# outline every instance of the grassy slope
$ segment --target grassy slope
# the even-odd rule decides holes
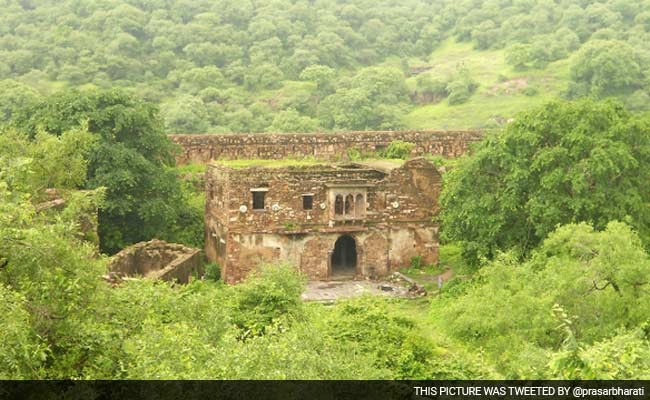
[[[512,118],[516,113],[542,103],[550,98],[557,97],[566,87],[568,80],[568,60],[563,60],[550,64],[543,70],[516,71],[505,62],[505,50],[494,50],[480,51],[474,50],[471,43],[458,43],[447,41],[431,54],[426,63],[434,66],[432,72],[443,78],[453,73],[459,65],[464,64],[470,71],[474,79],[479,83],[479,87],[472,97],[464,104],[449,106],[445,100],[435,104],[430,104],[417,107],[404,117],[404,123],[409,128],[453,129],[458,128],[477,128],[489,125],[492,120]],[[528,97],[521,92],[521,87],[515,88],[523,79],[526,85],[538,88],[538,94]],[[416,77],[408,78],[408,84],[414,88]],[[505,76],[507,81],[501,82]]]

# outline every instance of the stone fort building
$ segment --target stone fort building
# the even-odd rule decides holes
[[[436,263],[438,259],[438,227],[434,220],[442,178],[434,165],[422,157],[401,163],[388,161],[303,165],[291,167],[262,167],[234,168],[225,163],[211,163],[207,171],[206,254],[209,260],[221,264],[223,280],[230,283],[242,280],[261,263],[284,261],[296,266],[311,279],[318,280],[349,277],[380,277],[409,264],[412,257],[421,256],[426,263]]]
[[[311,279],[318,280],[383,276],[410,264],[413,257],[422,257],[423,263],[436,263],[438,259],[438,226],[435,220],[442,177],[434,164],[419,155],[432,154],[448,157],[458,156],[467,150],[469,144],[482,138],[481,132],[408,131],[404,132],[360,132],[337,134],[175,135],[171,138],[183,148],[177,162],[209,163],[206,174],[206,230],[205,253],[209,261],[220,264],[223,281],[230,283],[240,282],[261,264],[283,262],[292,264]],[[362,152],[380,151],[395,139],[414,143],[413,158],[403,162],[380,160],[357,162],[338,162],[350,147]],[[305,159],[309,161],[287,162],[283,158]],[[254,159],[249,162],[228,162],[237,159]]]

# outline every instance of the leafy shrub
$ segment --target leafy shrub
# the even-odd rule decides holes
[[[609,380],[646,379],[650,378],[650,345],[647,328],[648,324],[631,331],[623,331],[612,337],[587,346],[581,346],[571,345],[571,341],[565,341],[566,344],[563,349],[554,355],[550,363],[551,371],[556,379],[579,380],[590,380],[594,379]]]
[[[552,352],[565,349],[567,324],[558,328],[558,317],[551,314],[560,305],[565,315],[561,320],[570,320],[572,342],[586,344],[605,339],[618,331],[620,327],[640,326],[650,314],[650,295],[641,288],[648,285],[645,277],[650,269],[650,258],[644,251],[638,237],[629,227],[622,223],[612,221],[603,232],[597,232],[586,224],[568,225],[559,228],[548,237],[528,262],[520,263],[510,254],[504,254],[481,270],[465,289],[465,293],[452,299],[441,309],[443,321],[449,333],[464,342],[485,348],[496,360],[497,367],[509,378],[548,376],[548,371],[538,366],[548,364]],[[529,361],[523,360],[520,353],[525,353]],[[578,379],[568,374],[566,379]],[[570,356],[565,354],[557,357],[565,358]],[[592,379],[586,375],[582,379]]]
[[[373,297],[362,297],[338,302],[330,313],[320,318],[320,332],[347,350],[352,358],[360,353],[371,357],[373,367],[379,371],[388,371],[390,379],[462,379],[492,376],[491,372],[481,366],[472,358],[463,352],[453,354],[435,343],[428,337],[419,333],[414,321],[390,310],[384,299]]]
[[[645,111],[650,110],[650,96],[647,91],[643,90],[638,90],[631,95],[627,98],[625,103],[626,107],[631,110],[638,111]]]
[[[410,267],[413,268],[421,268],[423,264],[423,257],[421,256],[412,256],[410,262]]]
[[[34,379],[39,378],[39,372],[41,365],[46,359],[47,346],[42,341],[30,325],[30,316],[22,304],[26,300],[0,283],[0,311],[2,315],[0,322],[0,329],[2,336],[0,343],[0,379],[18,379],[30,377]]]
[[[397,140],[399,141],[392,141],[381,153],[382,158],[394,159],[406,159],[410,156],[412,151],[415,147],[416,144]]]
[[[532,96],[530,97],[537,95],[539,92],[538,88],[537,88],[533,86],[528,86],[521,91],[522,93],[523,94],[527,96]]]
[[[250,277],[243,283],[231,288],[231,300],[229,304],[234,325],[240,330],[242,338],[264,334],[267,328],[274,324],[286,325],[303,316],[302,302],[300,297],[304,288],[304,282],[302,277],[293,267],[286,265],[267,265],[261,267],[258,273]]]
[[[466,102],[476,90],[478,86],[477,82],[472,78],[469,70],[465,67],[461,67],[447,84],[446,91],[448,94],[448,101],[449,105],[457,105]]]
[[[434,78],[433,74],[429,73],[424,73],[417,76],[417,89],[418,93],[428,96],[434,99],[437,98],[443,98],[447,96],[447,82],[441,79]]]
[[[375,368],[394,370],[397,366],[397,357],[401,352],[401,348],[407,334],[414,326],[412,321],[402,317],[391,315],[382,301],[371,297],[363,297],[338,303],[336,307],[328,317],[324,327],[326,334],[336,341],[353,343],[359,346],[359,350],[367,354],[372,354],[375,361]]]
[[[205,270],[204,279],[214,281],[219,281],[221,278],[221,266],[217,263],[210,263],[205,265]]]
[[[349,148],[347,151],[347,155],[349,160],[352,161],[356,161],[361,159],[362,158],[362,154],[361,153],[358,149],[354,148]]]
[[[446,88],[448,93],[449,93],[448,100],[449,105],[454,105],[461,104],[467,101],[471,96],[477,87],[474,83],[463,80],[456,80],[449,83]]]

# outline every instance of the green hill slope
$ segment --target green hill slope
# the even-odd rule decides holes
[[[185,133],[491,127],[510,119],[518,111],[560,94],[568,97],[617,95],[624,98],[631,109],[650,109],[650,0],[511,0],[489,1],[461,0],[325,0],[314,2],[303,0],[151,0],[0,0],[0,123],[10,121],[14,109],[58,90],[122,89],[159,105],[168,132]]]
[[[479,128],[495,126],[511,118],[518,112],[539,104],[547,100],[561,95],[567,88],[569,81],[568,60],[562,60],[551,63],[545,68],[537,70],[519,71],[507,64],[505,50],[475,50],[470,43],[459,43],[449,40],[433,52],[425,62],[433,68],[427,72],[434,75],[445,76],[453,74],[458,65],[463,65],[474,72],[474,77],[478,84],[476,91],[465,103],[451,106],[445,100],[435,103],[416,106],[402,118],[407,128],[428,128],[437,129],[460,128]],[[415,90],[417,80],[413,77],[406,81]]]

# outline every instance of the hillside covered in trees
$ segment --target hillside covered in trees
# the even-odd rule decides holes
[[[554,97],[625,95],[627,108],[648,109],[648,78],[650,35],[650,5],[649,1],[607,0],[464,0],[296,1],[290,0],[250,1],[30,0],[0,2],[0,117],[8,117],[14,107],[66,88],[121,88],[160,106],[167,132],[184,133],[343,130],[418,128],[461,128],[494,127],[513,117],[515,113]]]

